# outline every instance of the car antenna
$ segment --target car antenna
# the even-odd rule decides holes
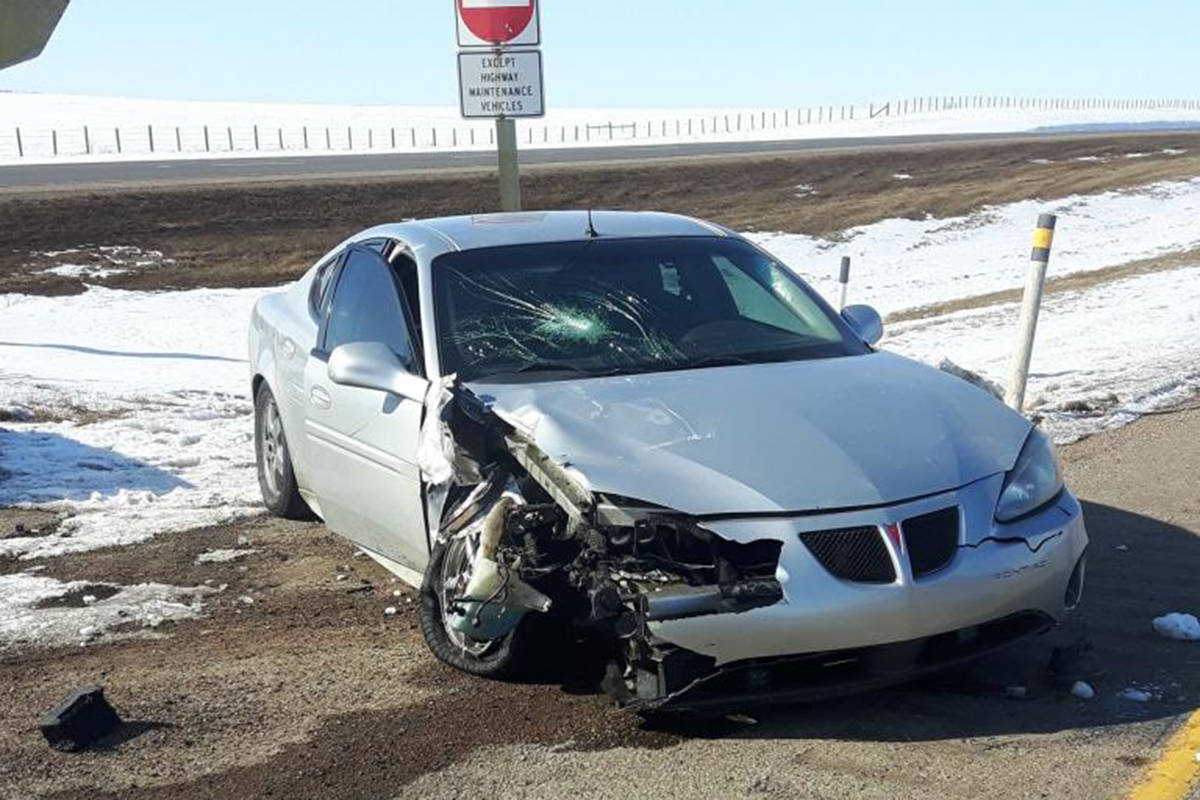
[[[590,238],[598,238],[599,234],[595,228],[592,213],[592,209],[589,207],[587,211],[587,219],[588,223],[586,231],[586,235]]]

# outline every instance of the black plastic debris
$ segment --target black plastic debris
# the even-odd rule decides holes
[[[105,698],[101,687],[83,687],[76,690],[61,704],[46,714],[40,722],[41,731],[51,747],[63,751],[77,751],[85,748],[114,731],[121,723],[121,719]]]

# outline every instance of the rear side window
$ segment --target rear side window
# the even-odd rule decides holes
[[[410,371],[417,372],[418,368],[400,295],[400,288],[390,268],[379,255],[365,249],[353,248],[347,254],[333,296],[326,327],[323,349],[328,352],[343,344],[359,342],[380,342],[388,346]]]
[[[310,308],[314,316],[318,319],[324,318],[331,294],[330,290],[332,281],[336,273],[336,267],[341,254],[340,253],[328,259],[325,263],[318,267],[310,288]]]

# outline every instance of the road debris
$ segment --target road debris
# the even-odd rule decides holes
[[[726,715],[726,719],[730,722],[747,725],[754,725],[758,724],[758,720],[752,717],[742,714],[735,714]]]
[[[1092,699],[1095,695],[1093,687],[1085,681],[1076,681],[1071,689],[1071,694],[1082,699]]]
[[[1146,702],[1153,699],[1153,695],[1148,691],[1131,687],[1124,690],[1118,695],[1120,698],[1136,702]]]
[[[1173,612],[1157,618],[1152,621],[1152,627],[1157,633],[1166,638],[1185,641],[1200,641],[1200,622],[1195,615],[1177,612]]]
[[[383,611],[383,617],[391,617],[395,616],[399,612],[395,606],[387,606]]]
[[[63,751],[78,751],[113,732],[121,723],[120,717],[105,698],[101,687],[82,687],[74,691],[64,702],[47,713],[41,720],[39,724],[42,733],[51,747]]]
[[[198,565],[205,563],[224,563],[236,561],[246,556],[259,552],[257,549],[213,549],[201,553],[196,556],[194,563]]]

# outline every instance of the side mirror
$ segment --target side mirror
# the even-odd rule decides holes
[[[329,379],[335,384],[376,390],[391,393],[418,400],[423,400],[426,382],[408,371],[402,362],[386,344],[378,342],[355,342],[337,346],[329,356],[327,371]]]
[[[849,305],[842,310],[841,315],[857,336],[869,345],[874,345],[883,337],[883,324],[879,313],[872,307],[868,305]]]

